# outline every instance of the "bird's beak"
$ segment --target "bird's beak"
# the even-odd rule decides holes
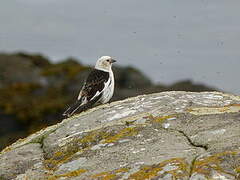
[[[117,62],[117,61],[113,59],[112,58],[110,62],[113,63]]]

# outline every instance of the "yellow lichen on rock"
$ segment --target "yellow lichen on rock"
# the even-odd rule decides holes
[[[240,166],[236,168],[235,171],[236,173],[240,174]]]
[[[240,154],[240,153],[239,149],[238,151],[227,151],[219,153],[214,154],[209,156],[197,159],[193,164],[192,173],[193,174],[195,173],[204,175],[207,178],[211,178],[212,172],[211,174],[212,170],[213,170],[220,174],[227,174],[231,176],[236,177],[236,174],[233,174],[233,172],[227,172],[221,165],[221,164],[224,160],[225,159],[231,157],[229,158],[234,159],[237,157],[234,157]],[[237,172],[236,169],[235,172]]]
[[[75,154],[76,153],[81,151],[82,153],[88,150],[93,146],[101,142],[106,143],[113,143],[123,138],[133,136],[137,134],[140,129],[140,127],[128,127],[122,129],[116,130],[112,130],[106,131],[103,127],[103,129],[94,130],[88,133],[88,134],[81,138],[76,138],[74,139],[63,147],[62,147],[55,152],[53,154],[51,158],[47,159],[45,159],[44,163],[46,168],[52,170],[56,170],[57,167],[62,164],[65,163],[71,159]]]
[[[78,140],[79,143],[81,143],[81,146],[84,148],[88,148],[88,147],[93,145],[94,144],[95,144],[103,139],[104,139],[110,136],[111,134],[112,133],[102,130],[94,130],[96,131],[91,131],[88,135]]]
[[[179,179],[190,176],[189,175],[189,171],[190,172],[188,163],[183,159],[181,158],[175,158],[167,160],[155,165],[149,165],[143,166],[140,170],[135,173],[130,175],[129,179],[134,180],[150,179],[156,177],[162,177],[167,174],[171,174],[174,180],[175,179]]]
[[[113,136],[107,137],[104,141],[104,143],[113,143],[125,137],[133,136],[137,134],[139,130],[137,127],[129,127],[122,129],[122,130]]]
[[[187,111],[192,114],[197,115],[205,115],[216,114],[231,113],[235,113],[240,111],[240,104],[233,104],[229,105],[220,107],[203,107],[193,108],[189,108]]]
[[[159,116],[155,117],[152,115],[150,115],[144,118],[148,118],[148,120],[152,123],[163,123],[165,120],[175,117],[175,115]]]
[[[71,159],[74,155],[76,153],[81,151],[83,152],[91,147],[96,144],[103,139],[110,136],[110,133],[109,133],[105,131],[93,130],[95,131],[92,131],[85,136],[81,138],[75,138],[70,142],[68,143],[63,147],[54,152],[52,157],[50,159],[46,159],[45,161],[45,165],[47,169],[55,170],[58,166],[59,165],[64,163]]]
[[[110,180],[115,179],[122,176],[122,174],[129,171],[129,169],[127,168],[119,168],[121,169],[117,169],[113,171],[107,172],[102,172],[91,176],[90,179],[106,180]]]
[[[103,172],[92,176],[93,179],[104,180],[110,180],[116,177],[116,175],[114,174],[109,173],[111,172]]]
[[[71,177],[75,177],[79,176],[84,173],[88,171],[84,169],[79,169],[77,170],[66,173],[58,175],[51,176],[47,179],[50,180],[56,180],[63,177],[70,178]]]

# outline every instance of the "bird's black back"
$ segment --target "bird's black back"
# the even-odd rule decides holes
[[[106,83],[109,79],[109,72],[101,71],[103,70],[93,69],[90,73],[87,79],[86,80],[85,84],[82,91],[83,95],[86,96],[88,101],[94,97],[98,90],[100,93],[104,88],[105,87],[104,83]]]

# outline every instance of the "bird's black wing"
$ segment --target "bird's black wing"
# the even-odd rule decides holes
[[[107,72],[95,69],[89,74],[89,75],[80,93],[81,98],[82,97],[86,97],[87,101],[89,101],[97,95],[101,93],[105,87],[107,82],[109,81],[109,73]]]
[[[81,112],[86,110],[90,108],[101,98],[102,94],[102,92],[107,84],[105,83],[109,82],[109,73],[107,72],[95,69],[93,70],[92,70],[87,79],[79,95],[78,100],[67,109],[63,114],[65,116],[72,116],[77,110],[77,112]]]

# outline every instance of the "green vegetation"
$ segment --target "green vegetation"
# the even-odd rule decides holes
[[[72,59],[68,59],[67,61],[61,62],[57,64],[52,64],[52,65],[47,67],[44,69],[43,70],[41,74],[44,76],[66,76],[68,78],[73,78],[79,73],[82,71],[87,70],[89,70],[89,67],[88,67],[81,65],[76,61]]]
[[[3,80],[0,87],[0,113],[15,119],[15,122],[22,127],[26,127],[23,130],[14,132],[9,131],[7,134],[1,134],[1,127],[0,130],[1,140],[0,145],[0,149],[10,143],[14,142],[18,138],[23,137],[30,133],[32,133],[45,127],[63,120],[61,115],[67,105],[73,102],[73,97],[74,93],[77,94],[77,90],[73,93],[68,91],[69,84],[77,81],[75,80],[79,73],[90,69],[88,66],[84,66],[72,59],[55,64],[51,64],[47,59],[40,55],[33,56],[22,53],[11,55],[0,55],[0,66],[5,68],[1,77]],[[14,71],[21,73],[20,78],[13,75]],[[7,121],[2,117],[0,117],[0,121]],[[1,61],[2,57],[3,61]],[[14,136],[18,137],[14,138]]]

